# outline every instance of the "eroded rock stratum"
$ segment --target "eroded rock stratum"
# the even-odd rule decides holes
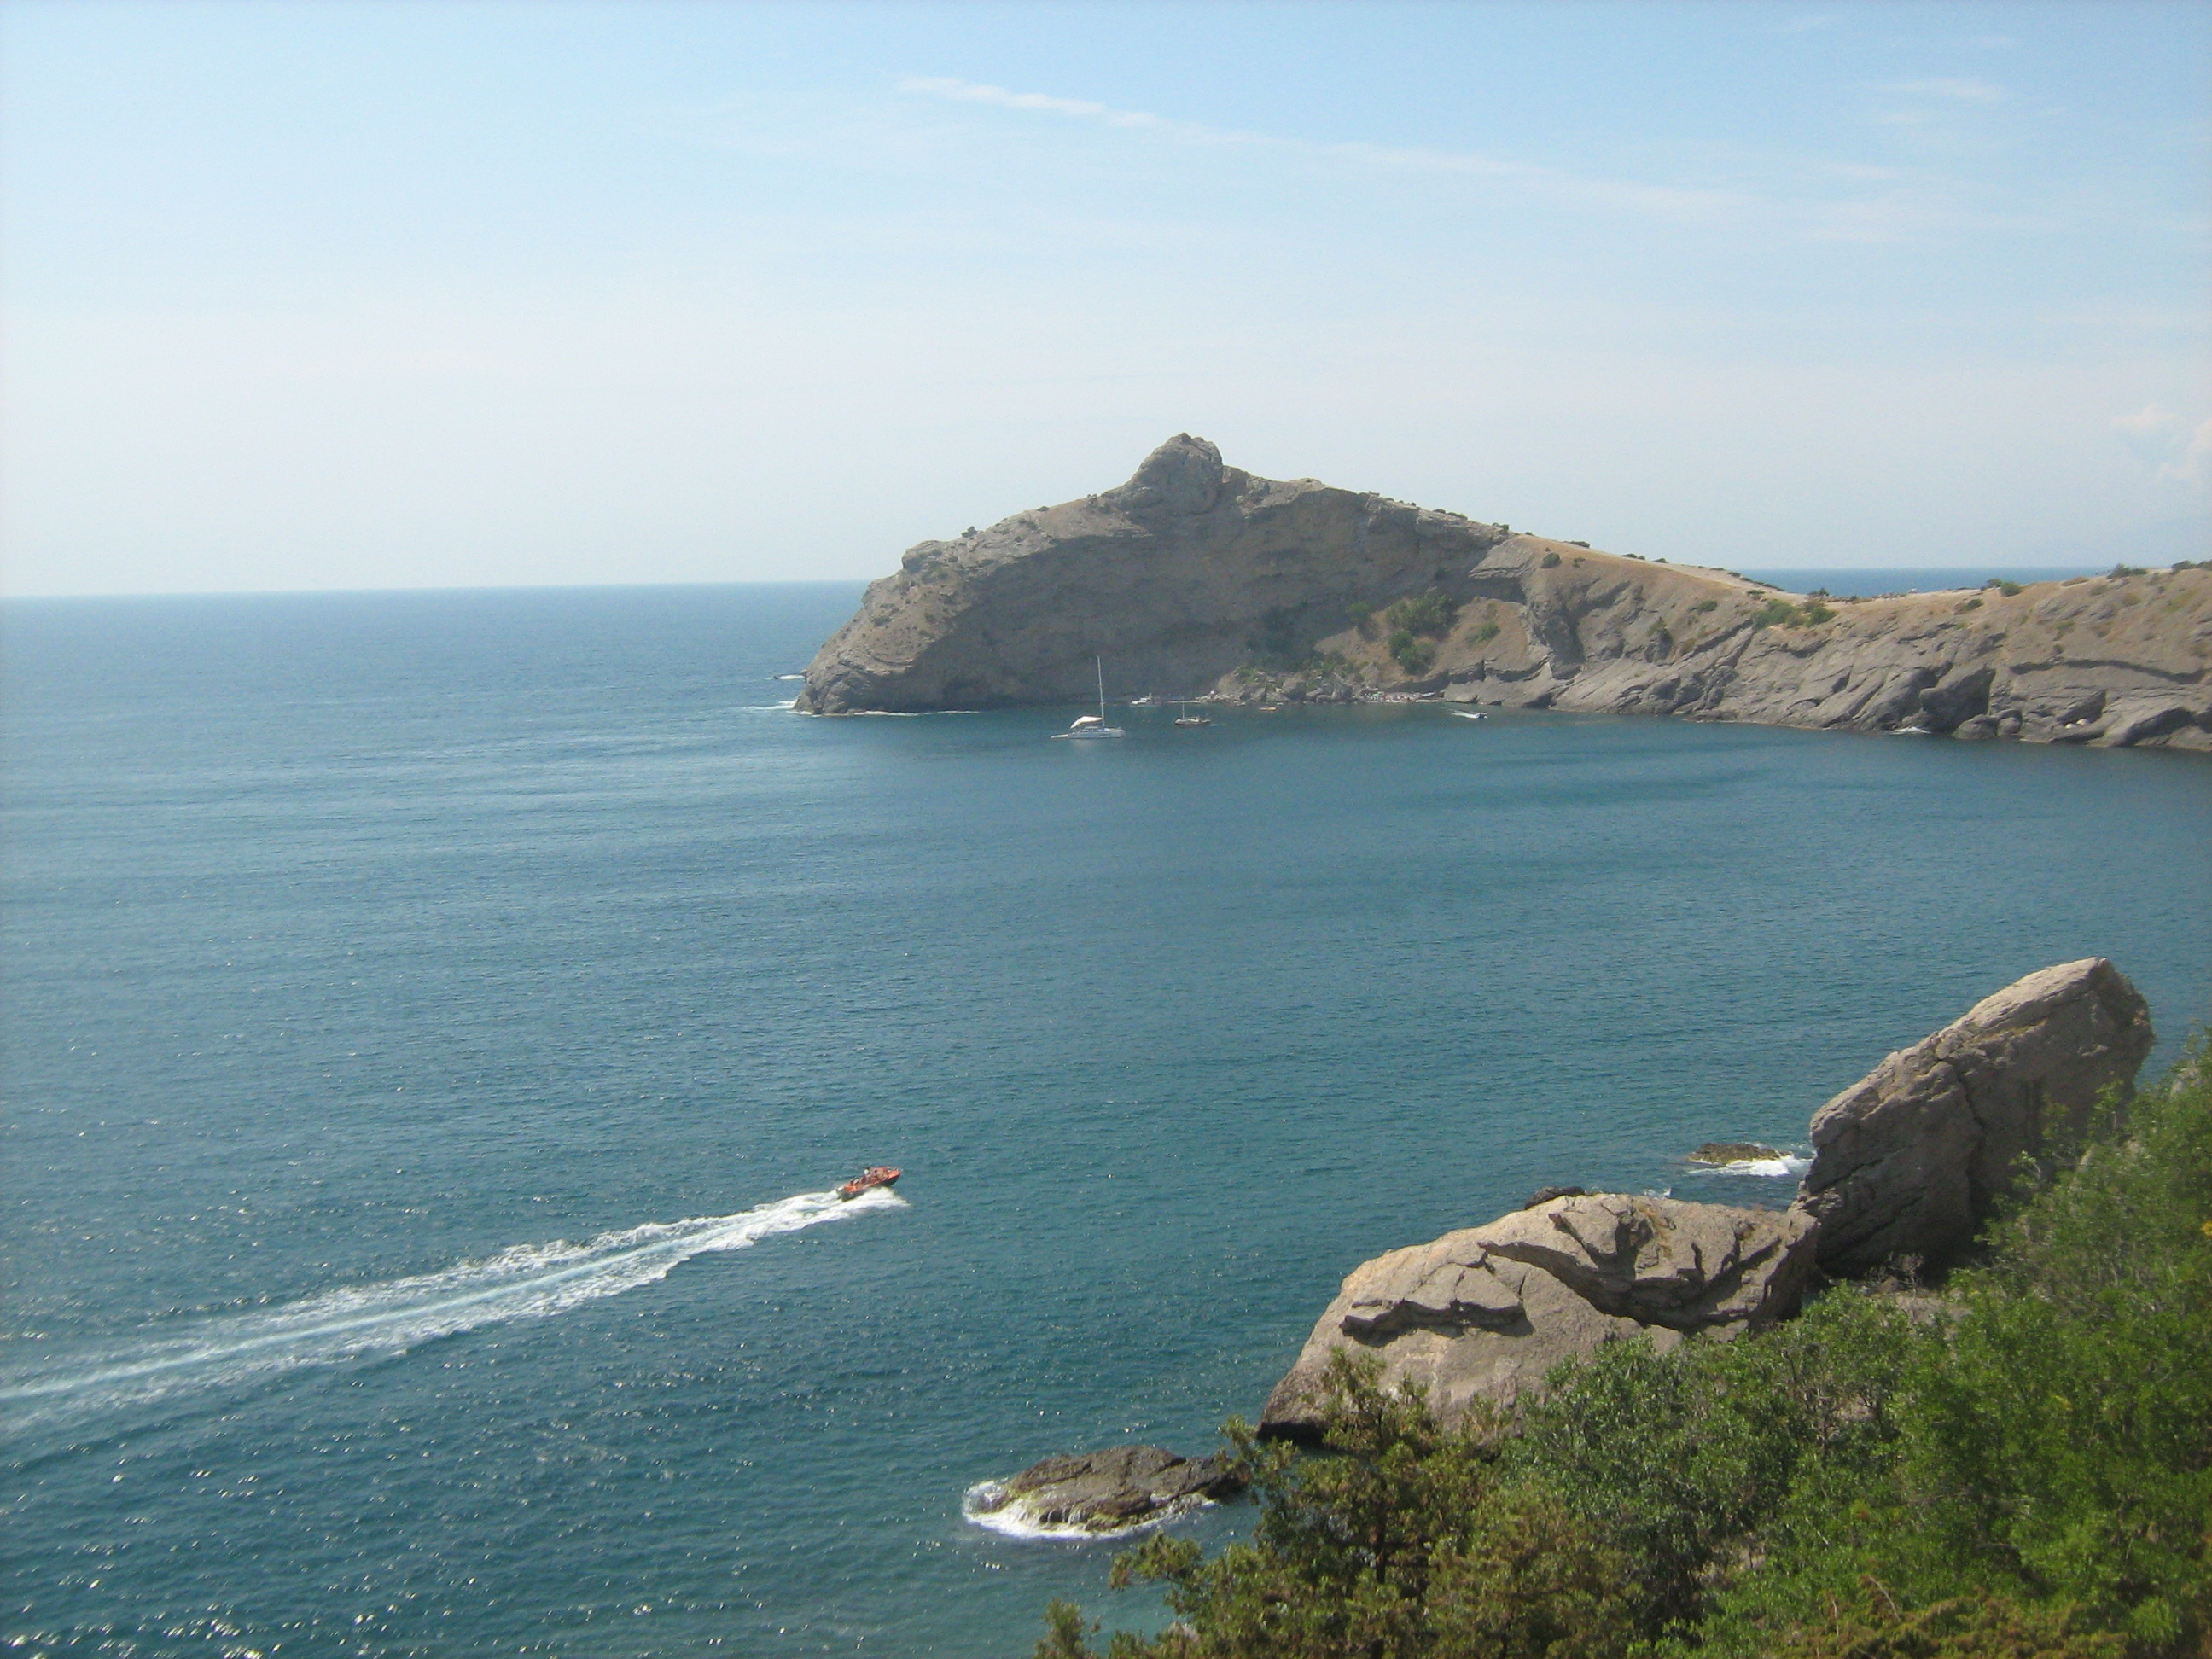
[[[1655,563],[1308,480],[1267,480],[1224,465],[1212,442],[1182,434],[1156,449],[1125,485],[908,550],[899,571],[870,586],[859,614],[823,647],[807,670],[798,707],[809,713],[902,712],[1080,702],[1091,694],[1094,657],[1103,657],[1113,696],[1343,701],[1425,693],[1458,702],[2036,741],[2212,750],[2212,568],[2186,567],[2058,583],[1825,602],[1774,591],[1723,570]]]

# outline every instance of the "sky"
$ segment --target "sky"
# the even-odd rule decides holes
[[[1251,472],[1321,479],[1648,557],[1752,568],[2149,562],[2212,554],[2212,13],[2206,3],[1523,3],[520,4],[9,2],[0,12],[0,300],[6,312],[0,583],[18,595],[844,579],[884,574],[910,544],[1114,485],[1170,434],[1199,433]]]

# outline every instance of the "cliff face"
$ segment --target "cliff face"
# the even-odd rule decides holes
[[[908,550],[899,572],[870,586],[860,613],[820,649],[797,706],[820,714],[1079,702],[1091,694],[1093,656],[1104,658],[1110,694],[1264,701],[1431,695],[1457,702],[1955,735],[2212,750],[2212,568],[2191,568],[2027,586],[1822,602],[1778,592],[1721,570],[1651,563],[1306,480],[1268,481],[1223,465],[1212,444],[1185,434],[1163,444],[1122,487]]]

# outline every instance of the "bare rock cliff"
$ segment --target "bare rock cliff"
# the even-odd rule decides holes
[[[2069,743],[2212,749],[2212,568],[2190,567],[2033,586],[1846,600],[1781,593],[1723,570],[1653,563],[1308,480],[1272,481],[1224,465],[1211,442],[1183,434],[1160,446],[1121,487],[912,548],[808,666],[799,708],[828,714],[1078,702],[1091,693],[1093,657],[1105,659],[1109,692],[1257,701],[1434,696],[1456,702]]]

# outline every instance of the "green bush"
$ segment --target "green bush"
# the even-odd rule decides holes
[[[1751,623],[1755,629],[1776,625],[1792,627],[1820,625],[1832,619],[1836,612],[1816,599],[1810,599],[1801,607],[1778,597],[1768,599],[1760,609],[1752,615]]]
[[[1995,579],[1984,585],[1987,587],[1995,588],[2002,596],[2008,598],[2016,596],[2025,591],[2021,584],[2004,579]]]
[[[1408,632],[1415,635],[1438,638],[1449,632],[1456,618],[1459,605],[1443,593],[1432,590],[1417,598],[1401,599],[1393,603],[1382,614],[1382,621],[1389,629]]]
[[[1418,675],[1425,672],[1433,664],[1437,653],[1434,646],[1416,637],[1411,631],[1401,629],[1389,635],[1388,644],[1389,653],[1408,674]]]
[[[1555,550],[1547,550],[1540,562],[1540,568],[1551,568],[1559,567],[1562,562],[1561,556]]]

